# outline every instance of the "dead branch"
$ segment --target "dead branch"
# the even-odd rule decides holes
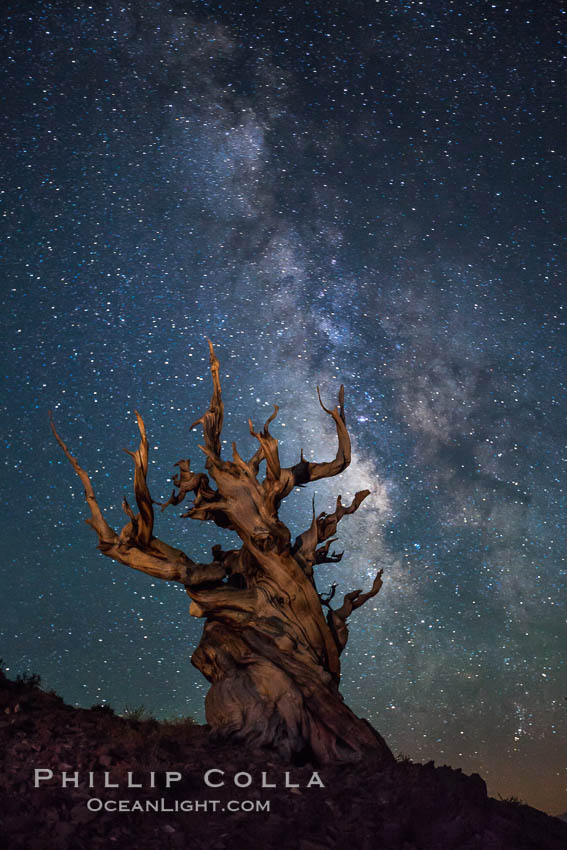
[[[143,419],[136,413],[141,439],[140,448],[135,452],[128,452],[135,460],[134,490],[140,512],[136,516],[125,498],[122,505],[129,519],[119,535],[108,525],[97,502],[89,476],[69,450],[57,431],[50,412],[50,425],[56,440],[84,485],[86,500],[91,512],[91,518],[86,521],[96,531],[99,541],[99,548],[103,554],[123,564],[157,578],[179,582],[189,587],[223,580],[227,574],[226,568],[220,563],[204,564],[195,563],[182,551],[163,542],[153,536],[153,513],[152,502],[146,480],[148,457],[148,445]]]
[[[317,545],[328,539],[336,532],[338,523],[344,516],[355,512],[366,497],[371,493],[367,489],[356,493],[352,503],[348,506],[343,506],[340,494],[337,498],[335,511],[331,514],[322,513],[315,517],[313,501],[313,516],[310,528],[296,538],[292,551],[294,555],[310,566],[321,563],[340,562],[343,553],[328,555],[329,544],[338,538],[334,538],[325,546],[317,550]]]
[[[350,438],[346,426],[344,408],[344,386],[341,385],[338,398],[339,404],[334,409],[329,409],[322,403],[319,386],[317,390],[320,405],[325,412],[333,418],[336,427],[338,442],[337,454],[333,460],[326,462],[309,462],[305,460],[302,450],[300,462],[289,469],[293,480],[293,486],[299,486],[323,478],[335,476],[346,469],[350,463],[351,457],[351,449]]]
[[[327,594],[319,594],[319,598],[321,605],[330,608],[330,601],[334,598],[336,590],[337,584],[336,582],[333,582]]]
[[[310,526],[307,530],[297,537],[291,550],[292,554],[310,577],[313,573],[312,567],[316,562],[316,549],[318,542],[318,537],[317,518],[315,512],[315,499],[313,496],[312,501],[312,521]]]
[[[339,654],[343,651],[348,641],[349,632],[348,627],[346,622],[352,611],[364,604],[369,599],[375,596],[379,591],[382,586],[382,577],[383,571],[379,570],[374,580],[371,590],[363,594],[361,590],[356,590],[349,593],[345,596],[341,608],[334,610],[329,607],[329,611],[327,617],[327,622],[330,628],[338,650]]]
[[[334,611],[335,615],[345,622],[352,612],[352,611],[362,606],[367,601],[377,595],[383,584],[382,580],[383,570],[380,569],[375,578],[371,590],[363,594],[360,589],[351,592],[345,595],[342,607]]]
[[[179,468],[179,475],[172,475],[172,481],[174,485],[179,491],[176,495],[175,488],[167,502],[160,505],[163,512],[170,504],[175,506],[181,503],[190,492],[194,492],[198,499],[198,494],[207,494],[214,498],[214,492],[210,489],[208,477],[203,473],[191,472],[190,459],[184,459],[173,464]]]
[[[153,504],[147,484],[147,479],[149,448],[144,422],[138,411],[135,411],[137,421],[141,436],[140,445],[136,451],[125,450],[133,459],[135,464],[134,485],[135,496],[139,511],[139,515],[136,519],[136,541],[141,548],[147,547],[153,537],[153,525],[154,519]]]
[[[212,342],[207,340],[209,346],[211,375],[213,382],[213,392],[208,410],[190,426],[190,431],[198,424],[202,424],[205,443],[205,447],[201,447],[207,456],[207,464],[214,464],[216,460],[220,460],[221,446],[221,437],[224,414],[224,407],[222,399],[219,373],[220,365],[213,348]]]
[[[99,538],[100,547],[111,545],[116,541],[117,537],[116,533],[108,524],[104,518],[99,506],[89,477],[87,473],[79,464],[75,457],[71,454],[66,445],[56,430],[51,411],[49,410],[50,426],[55,438],[78,476],[82,482],[85,489],[85,498],[91,513],[91,518],[85,521],[96,531]]]
[[[342,498],[340,494],[337,498],[335,512],[328,515],[324,513],[320,514],[317,520],[318,542],[323,542],[336,533],[338,522],[346,515],[354,513],[359,507],[364,500],[370,494],[370,490],[363,490],[357,492],[351,504],[347,507],[342,505]]]
[[[341,562],[344,552],[336,553],[334,551],[329,555],[329,550],[331,543],[336,542],[337,538],[330,538],[326,544],[315,551],[315,564],[330,563],[336,563]]]
[[[267,479],[273,482],[280,482],[281,471],[278,448],[278,441],[269,432],[269,425],[276,417],[279,409],[277,405],[274,405],[274,411],[264,424],[263,433],[258,433],[254,431],[252,422],[249,418],[249,428],[251,435],[259,441],[262,454],[261,459],[266,459],[267,473]]]

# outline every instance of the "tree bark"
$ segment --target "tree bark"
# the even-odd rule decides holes
[[[179,504],[192,492],[193,503],[183,516],[211,522],[237,533],[242,548],[224,552],[215,545],[211,564],[196,564],[185,554],[154,537],[154,504],[147,485],[148,443],[142,417],[136,413],[141,439],[138,450],[130,453],[135,463],[134,488],[138,514],[124,501],[123,506],[129,520],[119,535],[105,522],[89,479],[50,422],[56,438],[83,483],[91,515],[87,521],[98,534],[100,550],[108,557],[153,576],[182,583],[191,599],[190,614],[205,619],[204,631],[191,661],[212,684],[206,698],[206,716],[214,738],[240,741],[249,747],[265,747],[278,751],[286,760],[313,759],[318,763],[355,760],[371,750],[388,760],[393,758],[381,736],[347,707],[339,691],[340,655],[348,640],[347,619],[354,610],[379,592],[382,582],[380,570],[370,591],[355,590],[345,596],[341,608],[330,608],[335,586],[326,598],[317,592],[314,573],[316,564],[339,561],[343,554],[328,553],[340,519],[356,510],[370,491],[359,491],[349,507],[344,507],[339,496],[334,514],[313,515],[310,527],[292,543],[290,532],[278,517],[279,504],[295,487],[342,472],[350,462],[351,450],[344,412],[344,392],[341,386],[338,407],[323,410],[335,421],[338,443],[336,457],[329,462],[311,463],[302,456],[294,467],[281,468],[277,442],[268,429],[278,411],[277,406],[259,433],[249,421],[250,432],[260,443],[250,461],[243,460],[233,443],[232,461],[221,459],[221,435],[224,413],[219,376],[219,363],[209,341],[213,393],[208,410],[191,426],[202,425],[206,474],[192,472],[189,459],[178,461],[179,474],[172,478],[176,489],[162,508]],[[259,480],[261,462],[265,462],[265,477]]]

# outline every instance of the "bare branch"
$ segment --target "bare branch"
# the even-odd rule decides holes
[[[193,561],[182,551],[154,537],[147,549],[143,550],[136,546],[126,547],[120,547],[116,550],[109,550],[108,555],[126,565],[161,579],[179,582],[189,588],[206,584],[221,582],[227,576],[227,569],[225,565],[215,561],[208,564],[197,563]]]
[[[321,408],[334,419],[336,427],[338,442],[337,454],[332,461],[319,463],[306,461],[302,451],[299,463],[285,471],[291,472],[292,486],[286,489],[285,496],[289,493],[293,486],[299,486],[323,478],[335,476],[347,468],[351,460],[351,449],[350,438],[346,427],[344,409],[344,386],[341,384],[338,400],[338,406],[332,409],[327,408],[322,402],[319,387],[316,387]]]
[[[330,601],[334,598],[336,590],[337,584],[336,582],[333,582],[329,590],[326,595],[322,594],[319,594],[319,598],[322,605],[330,608]]]
[[[377,594],[382,586],[382,570],[380,570],[375,577],[371,590],[363,594],[361,590],[356,590],[349,593],[345,596],[341,608],[334,610],[329,607],[329,611],[327,617],[327,622],[330,628],[339,653],[342,653],[348,641],[349,632],[348,627],[346,622],[352,611],[359,607]]]
[[[316,548],[319,541],[318,536],[317,518],[315,512],[315,499],[313,496],[312,503],[312,521],[310,527],[304,532],[296,538],[292,550],[293,555],[309,574],[312,574],[312,567],[316,560]]]
[[[279,409],[277,405],[274,405],[274,411],[264,424],[263,433],[255,433],[252,422],[249,418],[249,427],[251,435],[259,441],[262,452],[261,458],[266,460],[268,479],[279,482],[281,475],[281,470],[278,447],[278,441],[269,432],[269,425],[276,417]]]
[[[57,431],[50,412],[50,425],[56,439],[84,486],[86,500],[91,512],[91,518],[87,520],[98,536],[100,549],[107,557],[157,578],[179,582],[189,586],[218,581],[227,576],[227,568],[220,563],[198,564],[189,559],[183,552],[153,537],[153,510],[146,482],[148,451],[147,439],[144,425],[140,416],[136,413],[141,436],[140,448],[135,452],[129,452],[136,464],[134,488],[140,513],[135,515],[125,498],[122,506],[130,520],[118,535],[106,522],[99,507],[88,475],[71,453]]]
[[[203,473],[192,472],[190,466],[190,459],[184,459],[175,463],[175,466],[179,467],[179,474],[171,477],[174,485],[180,491],[176,494],[174,489],[168,501],[161,505],[161,511],[165,510],[170,505],[178,505],[183,501],[188,493],[195,492],[197,499],[201,495],[207,494],[211,499],[214,498],[214,491],[211,490],[208,477]]]
[[[213,348],[212,342],[208,340],[211,372],[213,383],[213,392],[208,410],[190,426],[190,431],[198,424],[202,424],[205,443],[204,450],[208,458],[208,463],[214,464],[216,459],[220,459],[221,447],[221,437],[224,414],[224,408],[222,399],[219,372],[220,365]]]
[[[336,542],[337,538],[330,538],[326,544],[315,551],[315,564],[330,563],[336,563],[341,562],[344,552],[338,553],[333,552],[329,555],[329,550],[331,543]]]
[[[232,622],[236,620],[247,620],[256,612],[257,604],[257,589],[244,589],[236,588],[223,584],[222,586],[209,588],[192,588],[188,591],[195,604],[191,606],[191,615],[200,617],[204,616],[209,617],[214,616],[216,620]]]
[[[341,560],[343,553],[328,555],[329,545],[337,539],[329,540],[328,544],[320,549],[316,548],[318,544],[323,542],[329,538],[336,532],[338,523],[345,515],[354,513],[365,498],[369,495],[370,491],[364,490],[356,493],[352,503],[348,506],[343,506],[341,496],[337,497],[335,512],[331,514],[321,513],[316,519],[314,512],[311,527],[296,538],[292,551],[295,557],[300,559],[306,564],[310,566],[321,563],[335,563]]]
[[[51,411],[49,411],[50,425],[55,438],[75,471],[81,480],[85,489],[85,497],[91,513],[91,518],[86,521],[97,533],[101,547],[111,545],[117,538],[116,532],[107,524],[98,505],[92,485],[88,475],[68,449],[66,445],[56,430]]]
[[[255,477],[258,475],[259,467],[261,462],[263,458],[263,452],[261,444],[248,462],[248,466]]]
[[[318,534],[318,542],[323,542],[336,533],[338,522],[346,515],[354,513],[359,507],[364,500],[370,494],[370,490],[363,490],[357,492],[351,504],[347,507],[343,506],[341,494],[337,498],[335,512],[328,515],[324,513],[320,514],[317,520]]]
[[[360,589],[351,592],[345,596],[342,607],[334,611],[335,615],[345,622],[352,612],[352,611],[362,606],[367,601],[377,595],[383,584],[382,580],[383,570],[381,569],[377,573],[370,591],[363,593]]]
[[[149,448],[144,422],[140,414],[135,411],[137,421],[141,437],[140,445],[136,451],[125,450],[134,460],[135,465],[134,484],[135,497],[140,513],[137,519],[136,540],[142,548],[148,545],[152,538],[154,518],[153,504],[147,484],[147,479]]]

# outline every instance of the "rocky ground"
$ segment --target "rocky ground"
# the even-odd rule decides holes
[[[12,682],[0,674],[0,824],[1,846],[7,850],[107,848],[222,850],[249,849],[322,850],[354,847],[358,850],[518,850],[566,850],[567,824],[520,803],[499,801],[487,797],[484,780],[447,767],[398,762],[383,770],[370,758],[351,767],[322,767],[318,772],[325,787],[306,787],[316,767],[309,765],[288,767],[267,753],[251,753],[238,747],[211,746],[206,728],[184,721],[162,725],[152,720],[117,717],[108,708],[78,709],[65,705],[58,696],[40,690],[33,678]],[[121,800],[125,809],[160,804],[164,811],[89,811],[89,805],[116,808]],[[213,781],[226,780],[223,787],[207,788],[202,778],[210,767],[226,772],[212,775]],[[52,770],[53,777],[34,788],[34,769]],[[232,777],[240,771],[253,777],[249,787],[235,787]],[[62,772],[69,776],[78,770],[78,787],[62,787]],[[166,787],[166,771],[181,773],[183,778]],[[278,788],[261,788],[262,771]],[[128,772],[143,788],[127,788]],[[118,788],[103,788],[105,771]],[[285,788],[285,771],[299,787]],[[268,803],[271,811],[255,811],[255,806]],[[174,811],[183,801],[192,811]],[[94,788],[88,788],[89,772],[93,773]],[[152,770],[155,774],[155,788],[149,787]]]

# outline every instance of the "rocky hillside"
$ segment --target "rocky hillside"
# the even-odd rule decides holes
[[[0,674],[0,832],[5,850],[108,848],[217,850],[247,848],[306,850],[355,847],[359,850],[555,850],[567,848],[567,824],[522,804],[487,798],[485,782],[477,775],[467,776],[452,768],[399,762],[382,771],[371,758],[349,767],[285,766],[270,754],[210,744],[206,728],[186,722],[160,724],[152,720],[116,717],[108,708],[78,709],[65,705],[58,696],[40,690],[33,678],[13,683]],[[209,780],[216,787],[208,787],[203,778],[210,769]]]

